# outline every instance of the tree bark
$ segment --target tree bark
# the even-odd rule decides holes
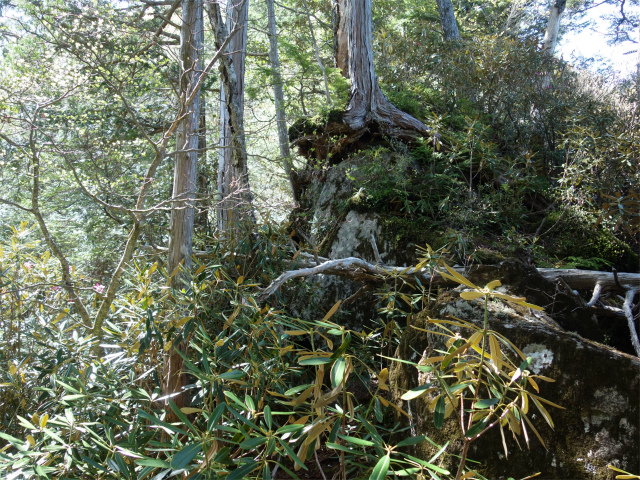
[[[459,40],[460,36],[453,6],[451,0],[437,0],[438,9],[440,18],[441,25],[443,30],[444,39],[447,41],[452,41]]]
[[[197,172],[197,164],[199,141],[199,131],[201,111],[201,95],[197,92],[188,109],[185,113],[178,127],[176,144],[177,150],[175,161],[169,243],[168,266],[170,273],[182,263],[185,270],[190,269],[193,244],[193,234]],[[203,68],[203,49],[204,43],[203,4],[202,0],[182,0],[182,17],[180,57],[180,100],[183,104],[193,93],[194,86],[198,84]],[[176,288],[181,287],[183,276],[177,273],[172,279],[172,286]]]
[[[276,114],[276,121],[278,134],[280,155],[284,169],[289,179],[293,197],[296,204],[299,200],[296,185],[295,172],[290,151],[289,144],[284,102],[283,87],[283,83],[281,75],[278,50],[276,25],[274,5],[274,0],[267,0],[268,23],[269,39],[270,44],[269,55],[273,79],[273,84]]]
[[[216,46],[220,48],[227,36],[231,35],[226,56],[222,59],[221,66],[220,107],[220,119],[221,125],[219,162],[218,167],[218,189],[217,222],[219,232],[226,234],[253,220],[247,165],[247,156],[243,121],[244,105],[244,83],[245,55],[247,39],[248,0],[242,0],[238,3],[229,2],[227,6],[227,24],[225,24],[218,3],[212,2],[208,10],[210,19],[215,32]]]
[[[171,286],[175,289],[181,289],[185,280],[185,273],[190,270],[193,248],[193,237],[197,175],[197,165],[201,116],[201,93],[193,91],[195,87],[201,85],[200,79],[203,69],[204,29],[202,0],[182,0],[182,15],[180,57],[180,101],[183,105],[193,95],[193,99],[178,126],[176,144],[177,150],[175,162],[168,256],[168,268],[171,273],[182,264],[184,270],[175,274],[171,280]],[[165,380],[164,391],[165,395],[176,394],[172,399],[180,409],[187,403],[183,388],[186,384],[186,377],[183,371],[183,359],[179,352],[186,349],[184,341],[175,342],[165,360]],[[176,418],[171,411],[170,416],[172,421]]]
[[[560,25],[560,20],[566,6],[566,0],[555,0],[550,9],[549,18],[542,45],[542,50],[549,55],[553,55],[556,47]]]
[[[391,104],[380,89],[374,68],[372,38],[372,19],[371,0],[340,0],[337,4],[340,18],[337,31],[338,39],[337,63],[339,67],[344,66],[345,57],[348,53],[348,76],[351,80],[351,91],[350,100],[345,112],[343,120],[351,129],[356,131],[369,126],[379,128],[384,134],[395,135],[400,130],[416,132],[425,135],[429,133],[427,127],[418,120]],[[343,51],[346,37],[347,52]]]

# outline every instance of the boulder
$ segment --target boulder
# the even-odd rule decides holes
[[[530,450],[520,438],[520,447],[506,432],[509,455],[506,459],[499,430],[495,427],[470,445],[469,458],[478,461],[477,470],[488,479],[524,478],[540,471],[540,479],[613,479],[607,464],[635,473],[640,472],[640,359],[584,338],[574,332],[565,331],[559,324],[573,317],[566,303],[556,305],[565,315],[534,314],[533,310],[499,300],[489,303],[489,328],[501,333],[533,359],[529,369],[534,373],[555,379],[554,383],[540,384],[540,396],[565,408],[561,410],[548,407],[556,427],[552,430],[539,415],[533,415],[533,421],[546,445],[546,450],[530,432]],[[460,298],[458,289],[441,293],[432,307],[416,316],[403,333],[396,357],[418,363],[433,354],[434,349],[442,348],[440,337],[418,329],[428,329],[428,319],[454,317],[482,326],[484,307],[483,300],[466,301]],[[427,382],[413,365],[395,362],[390,375],[394,399],[398,406],[413,413],[413,433],[427,435],[437,443],[451,442],[448,448],[450,453],[459,454],[462,447],[459,429],[453,418],[449,418],[439,431],[434,426],[428,397],[421,397],[407,402],[400,399],[404,392]],[[544,299],[548,294],[544,279],[535,278],[535,270],[511,262],[501,276],[513,286],[504,293],[521,294],[523,288],[538,289],[538,299]],[[426,442],[416,448],[416,455],[427,460],[435,453],[432,445]],[[447,468],[456,471],[455,457],[449,455]],[[481,280],[494,280],[478,274],[472,280],[481,285]],[[406,426],[410,423],[405,417],[398,417]]]

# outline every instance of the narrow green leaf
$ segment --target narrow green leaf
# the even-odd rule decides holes
[[[263,411],[264,417],[268,430],[271,430],[272,426],[272,413],[270,408],[268,404],[264,409]]]
[[[189,434],[185,431],[161,420],[154,416],[142,410],[139,410],[138,415],[143,418],[146,419],[155,424],[171,431],[177,433],[184,435],[188,435]]]
[[[305,366],[310,366],[326,364],[333,362],[333,359],[330,357],[326,357],[323,356],[319,357],[315,357],[309,358],[299,361],[299,364]]]
[[[145,458],[135,460],[136,465],[144,466],[160,468],[167,468],[171,467],[169,463],[160,459],[156,459],[147,457]]]
[[[176,415],[183,423],[186,426],[190,429],[195,433],[197,434],[198,432],[197,430],[187,417],[180,409],[172,400],[169,400],[169,405],[172,410]]]
[[[436,405],[434,413],[434,425],[438,430],[442,427],[444,419],[445,409],[445,399],[442,394],[438,399]]]
[[[284,449],[289,457],[299,466],[304,470],[308,470],[308,469],[304,464],[304,463],[297,455],[294,451],[288,444],[285,440],[280,439],[282,438],[278,438],[278,441]]]
[[[189,463],[202,449],[202,444],[196,443],[184,447],[174,455],[171,461],[170,466],[175,470],[179,470],[185,468]]]
[[[363,446],[373,446],[376,444],[375,443],[368,440],[361,439],[356,437],[352,437],[343,435],[338,435],[338,437],[350,443]]]
[[[401,396],[401,399],[406,400],[410,400],[421,396],[427,393],[427,391],[433,387],[433,382],[431,383],[419,386],[410,390]]]
[[[252,438],[243,442],[239,445],[242,449],[249,450],[250,450],[258,446],[267,442],[268,438],[269,437],[255,437],[257,438]]]
[[[343,379],[346,366],[346,361],[343,357],[339,357],[335,362],[331,370],[331,380],[332,388],[336,389]]]
[[[474,408],[477,409],[482,409],[490,407],[498,403],[499,403],[500,399],[498,398],[491,398],[487,399],[483,399],[476,402],[475,401]]]
[[[384,480],[387,474],[390,464],[390,455],[388,454],[380,458],[380,459],[375,466],[368,480]]]
[[[410,437],[399,442],[396,446],[398,447],[410,445],[414,445],[420,443],[424,441],[426,437],[425,435],[418,435],[420,436]]]
[[[254,460],[250,460],[248,463],[238,468],[230,473],[226,478],[226,480],[232,480],[243,479],[257,467],[260,464]]]

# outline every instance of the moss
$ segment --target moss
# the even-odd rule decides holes
[[[485,248],[481,248],[474,251],[473,258],[478,264],[495,265],[500,263],[505,260],[507,260],[505,256],[495,251]]]
[[[551,234],[552,238],[547,242],[547,248],[553,251],[558,258],[565,258],[570,257],[586,259],[598,258],[607,261],[620,271],[637,272],[639,268],[639,255],[632,250],[630,246],[618,239],[609,231],[600,226],[594,228],[595,218],[590,214],[574,210],[565,212],[552,212],[547,217],[547,225],[555,225]]]
[[[431,230],[431,223],[426,219],[413,219],[402,217],[387,216],[383,218],[381,223],[383,231],[386,232],[386,240],[392,242],[391,246],[395,251],[404,248],[409,244],[422,245],[429,244],[434,250],[444,246],[445,242],[441,236]]]
[[[343,118],[344,113],[344,109],[332,109],[310,118],[303,117],[296,120],[291,126],[288,131],[289,141],[292,142],[305,135],[309,135],[314,134],[323,129],[328,123],[341,123]]]

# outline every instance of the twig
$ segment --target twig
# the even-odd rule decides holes
[[[599,281],[595,286],[592,297],[589,302],[584,306],[589,307],[593,307],[599,298],[602,291],[602,285]]]
[[[371,243],[374,255],[375,258],[377,263],[381,265],[385,265],[381,258],[378,249],[374,234],[372,232],[371,234],[370,243]]]
[[[623,310],[627,319],[628,325],[630,330],[631,340],[637,356],[640,357],[640,340],[637,332],[635,327],[633,315],[632,310],[632,303],[636,293],[639,290],[636,288],[629,288],[626,292],[625,296],[625,300],[623,306]]]
[[[320,474],[321,474],[324,480],[327,480],[326,476],[325,476],[321,465],[318,458],[317,454],[317,450],[314,449],[314,453],[316,462],[318,466]]]

